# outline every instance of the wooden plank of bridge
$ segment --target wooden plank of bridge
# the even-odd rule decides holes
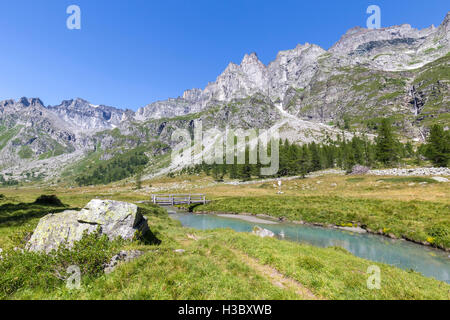
[[[190,205],[196,203],[200,203],[205,204],[207,203],[206,196],[203,194],[190,194],[186,195],[180,194],[181,195],[171,194],[165,194],[161,195],[153,194],[152,197],[152,201],[154,204],[169,205],[186,204]]]

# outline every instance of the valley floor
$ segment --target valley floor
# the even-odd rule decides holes
[[[204,193],[214,202],[194,209],[202,211],[261,213],[288,219],[344,225],[360,225],[400,237],[405,235],[419,241],[427,242],[449,248],[449,209],[450,201],[448,183],[438,183],[426,178],[325,175],[283,182],[281,195],[271,182],[239,186],[217,183],[204,176],[187,176],[172,178],[162,178],[143,183],[143,190],[134,190],[134,185],[120,184],[96,187],[67,189],[61,188],[24,188],[0,190],[3,195],[0,205],[0,246],[3,256],[10,254],[13,259],[0,260],[0,299],[275,299],[450,299],[450,285],[415,273],[358,258],[338,247],[321,248],[225,230],[202,231],[183,228],[178,221],[171,220],[166,211],[147,204],[138,204],[146,209],[151,231],[162,241],[158,246],[137,241],[119,244],[110,250],[138,249],[146,253],[136,260],[119,266],[112,274],[95,273],[83,275],[81,290],[70,290],[65,287],[65,282],[55,277],[47,260],[39,255],[15,254],[13,248],[21,248],[41,217],[49,213],[68,209],[32,204],[40,194],[55,194],[70,208],[81,208],[94,197],[132,202],[149,200],[151,191],[178,193]],[[370,290],[367,286],[367,268],[375,263],[382,269],[381,290]],[[98,253],[93,251],[92,255],[97,257]]]

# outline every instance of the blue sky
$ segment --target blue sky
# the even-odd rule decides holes
[[[41,98],[45,104],[55,105],[66,99],[81,97],[95,104],[104,104],[134,110],[151,102],[181,95],[184,90],[196,87],[203,88],[223,71],[231,60],[239,64],[245,53],[256,52],[265,65],[274,59],[278,51],[294,48],[298,43],[315,43],[328,50],[349,28],[366,25],[366,8],[372,4],[380,5],[382,15],[382,27],[405,23],[417,28],[440,24],[450,7],[447,0],[330,1],[316,0],[312,1],[194,0],[177,1],[133,0],[0,0],[0,100],[25,96]],[[66,8],[74,3],[81,8],[81,30],[68,30],[66,26]]]

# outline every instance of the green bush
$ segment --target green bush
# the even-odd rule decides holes
[[[98,231],[88,235],[86,233],[81,240],[73,244],[71,249],[65,244],[61,245],[59,249],[55,250],[48,254],[24,251],[24,252],[9,250],[2,253],[4,259],[0,261],[0,299],[5,299],[9,298],[17,292],[21,290],[30,290],[37,289],[47,291],[52,291],[65,285],[65,279],[69,276],[66,272],[68,267],[74,265],[79,267],[81,272],[82,277],[92,278],[97,277],[103,274],[104,265],[110,260],[113,255],[117,253],[125,241],[121,240],[109,241],[106,235],[101,235]]]
[[[59,207],[63,207],[65,206],[61,201],[56,195],[42,195],[36,199],[34,203],[35,204],[42,205]]]

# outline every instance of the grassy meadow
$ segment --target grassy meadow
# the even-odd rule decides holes
[[[206,176],[166,177],[143,182],[143,190],[135,190],[133,183],[119,183],[103,186],[76,188],[12,188],[0,190],[0,247],[5,258],[0,261],[0,299],[301,299],[450,299],[450,285],[412,272],[358,258],[343,249],[335,247],[321,248],[274,239],[262,239],[253,235],[226,230],[200,231],[183,228],[179,222],[170,219],[166,211],[151,205],[138,204],[146,210],[151,231],[162,243],[154,244],[136,240],[132,242],[119,241],[109,242],[94,235],[85,238],[72,250],[62,249],[50,256],[13,250],[22,248],[41,217],[47,214],[82,207],[94,197],[132,202],[147,200],[152,192],[171,193],[205,193],[213,202],[209,205],[197,207],[197,210],[256,213],[264,213],[295,220],[347,225],[351,223],[375,229],[384,228],[398,236],[406,235],[419,240],[435,235],[435,244],[448,244],[449,210],[449,192],[446,184],[391,177],[353,177],[330,175],[283,182],[283,194],[279,195],[271,182],[235,186],[216,183]],[[103,274],[101,266],[119,251],[126,249],[139,249],[146,253],[130,263],[123,264],[109,275]],[[81,290],[68,290],[63,279],[65,267],[72,264],[83,265]],[[367,267],[374,264],[381,268],[383,277],[381,290],[367,289]],[[34,203],[41,194],[55,194],[65,206]],[[184,249],[184,253],[176,253],[175,249]]]

